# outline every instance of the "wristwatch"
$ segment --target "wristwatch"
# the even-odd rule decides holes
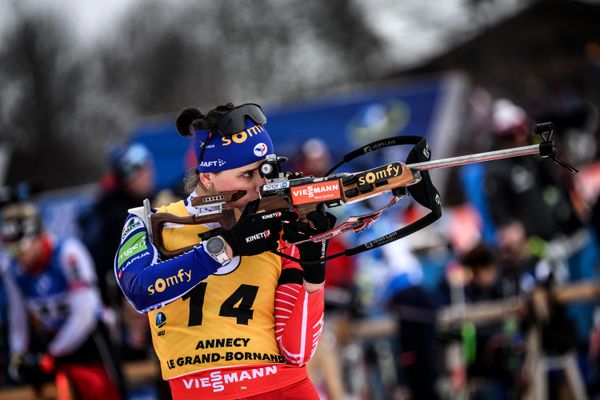
[[[228,264],[231,260],[228,256],[226,252],[226,243],[222,236],[215,236],[210,238],[204,242],[204,246],[206,253],[222,265]]]

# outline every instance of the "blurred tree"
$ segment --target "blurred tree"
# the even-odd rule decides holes
[[[140,2],[123,21],[112,41],[105,45],[102,55],[105,76],[110,77],[110,90],[122,97],[127,97],[140,115],[170,112],[191,104],[210,105],[226,101],[264,100],[272,102],[299,98],[314,91],[339,86],[346,83],[374,79],[377,69],[373,62],[381,48],[380,40],[371,31],[352,0],[338,0],[327,2],[308,0],[301,3],[292,1],[256,0],[250,3],[239,0],[188,2],[178,9],[159,0]]]
[[[12,150],[12,154],[7,179],[8,183],[27,180],[45,189],[57,188],[87,182],[102,165],[103,158],[92,157],[95,145],[105,140],[107,127],[113,126],[115,122],[101,117],[102,113],[96,113],[93,109],[98,101],[98,95],[90,85],[87,76],[90,72],[83,60],[73,53],[69,34],[62,19],[58,15],[33,13],[18,10],[16,22],[4,37],[3,46],[0,51],[0,141]]]
[[[325,41],[340,61],[349,66],[349,73],[351,79],[365,80],[372,77],[374,69],[372,64],[382,62],[375,57],[383,50],[381,40],[376,36],[371,27],[367,22],[361,9],[352,2],[347,0],[331,0],[324,2],[318,2],[319,7],[313,8],[313,15],[311,19],[315,30],[317,30],[319,39]],[[331,21],[337,21],[333,25]]]
[[[74,46],[67,22],[57,14],[32,11],[16,1],[12,3],[15,10],[14,24],[4,31],[0,57],[0,141],[14,150],[8,176],[8,182],[23,180],[38,181],[46,190],[94,181],[105,167],[105,148],[108,142],[124,137],[141,117],[174,112],[188,105],[210,106],[227,101],[242,102],[252,100],[267,103],[298,100],[321,91],[352,83],[369,81],[381,76],[380,65],[385,64],[380,37],[372,32],[355,0],[320,1],[264,0],[181,1],[176,3],[149,0],[136,3],[127,15],[97,43],[86,48]]]
[[[139,116],[161,113],[173,110],[173,104],[187,85],[186,78],[192,74],[188,59],[193,49],[190,44],[186,32],[190,27],[181,26],[180,17],[171,5],[159,1],[149,0],[138,4],[121,23],[115,34],[101,45],[99,55],[105,88],[115,97],[122,99],[133,107]]]

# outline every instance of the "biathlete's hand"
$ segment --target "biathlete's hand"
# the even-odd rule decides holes
[[[22,371],[25,363],[25,356],[20,353],[11,353],[8,369],[9,376],[16,382],[23,382],[23,375]]]
[[[229,230],[224,230],[219,233],[231,247],[234,256],[250,256],[277,249],[283,222],[295,221],[299,218],[297,214],[289,210],[270,212],[256,213],[259,203],[259,199],[247,204],[237,223]]]
[[[283,226],[284,233],[282,238],[291,243],[307,240],[312,236],[328,231],[334,227],[337,219],[332,214],[325,212],[321,203],[316,210],[309,213],[306,218],[312,223],[312,227],[308,222],[292,221]],[[324,257],[326,253],[327,245],[326,241],[318,243],[307,241],[297,245],[300,252],[300,259],[306,261],[316,261]],[[325,281],[325,262],[318,264],[304,264],[301,262],[304,272],[304,278],[307,282],[319,284]]]

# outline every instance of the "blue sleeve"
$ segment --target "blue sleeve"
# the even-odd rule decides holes
[[[218,269],[222,265],[207,254],[201,245],[177,257],[161,261],[157,248],[151,243],[147,229],[142,219],[130,213],[126,220],[121,239],[114,261],[114,268],[117,281],[124,295],[136,310],[140,312],[147,312],[171,302],[182,296]]]

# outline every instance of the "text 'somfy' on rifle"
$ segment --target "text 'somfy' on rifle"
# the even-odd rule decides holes
[[[403,197],[409,195],[417,202],[429,210],[428,214],[410,224],[376,239],[336,254],[325,257],[329,259],[344,255],[352,255],[387,244],[422,229],[441,217],[442,211],[440,197],[429,176],[429,170],[529,155],[538,155],[550,159],[574,173],[579,172],[557,158],[553,134],[553,123],[536,124],[534,131],[543,138],[540,144],[526,146],[436,160],[430,160],[431,153],[425,138],[417,136],[399,136],[378,140],[349,153],[321,179],[292,172],[282,172],[281,164],[287,159],[270,154],[260,168],[260,174],[268,180],[261,188],[259,210],[268,211],[291,209],[299,213],[301,219],[322,203],[329,208],[365,200],[372,197],[391,192],[392,198],[383,208],[358,216],[353,216],[326,232],[313,236],[308,240],[321,242],[348,231],[359,232],[368,227],[379,218],[384,210],[390,207]],[[145,205],[150,221],[151,233],[154,243],[164,257],[172,257],[190,250],[193,246],[173,251],[167,250],[162,241],[162,230],[165,223],[186,224],[201,224],[216,222],[226,229],[236,223],[236,211],[228,205],[242,197],[246,192],[226,192],[221,194],[194,198],[192,205],[202,210],[199,215],[180,217],[167,213],[152,213],[146,201]],[[341,165],[368,153],[395,145],[413,145],[406,162],[392,162],[369,170],[352,173],[332,173]],[[289,257],[277,251],[282,256]]]

